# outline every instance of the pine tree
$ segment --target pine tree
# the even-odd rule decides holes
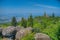
[[[25,29],[27,26],[27,22],[22,16],[21,23],[21,27],[22,25]]]
[[[48,16],[47,15],[45,11],[44,13],[44,17]]]
[[[29,26],[33,27],[33,16],[31,14],[28,20],[29,24]]]
[[[17,26],[17,22],[16,17],[13,17],[12,20],[11,24],[13,24],[11,25],[16,27]]]
[[[55,14],[53,12],[52,17],[55,17]]]

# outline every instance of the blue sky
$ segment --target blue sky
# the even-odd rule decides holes
[[[1,12],[0,13],[3,14],[1,13],[5,14],[9,14],[7,15],[12,14],[14,15],[15,14],[27,15],[31,13],[35,15],[39,15],[44,13],[46,11],[47,14],[52,14],[54,11],[54,13],[59,15],[60,13],[60,0],[0,0],[0,8]]]

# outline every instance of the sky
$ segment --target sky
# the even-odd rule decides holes
[[[25,16],[32,13],[34,15],[41,15],[45,12],[50,15],[51,14],[54,12],[56,15],[60,15],[60,0],[0,0],[0,15],[8,15],[9,16],[14,15],[18,15],[18,17],[20,13],[22,15],[20,16],[25,15]]]

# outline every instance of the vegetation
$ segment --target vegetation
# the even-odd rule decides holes
[[[15,17],[13,17],[12,20],[11,25],[16,27],[17,26],[17,22]]]
[[[49,35],[52,40],[60,40],[60,17],[57,16],[55,16],[55,14],[53,13],[52,16],[49,16],[46,14],[46,12],[44,13],[44,16],[37,16],[33,18],[33,16],[31,15],[28,17],[28,19],[22,18],[21,21],[18,22],[18,23],[20,26],[22,26],[25,28],[28,26],[28,27],[31,26],[33,29],[32,31],[33,31],[33,33],[32,34],[29,34],[28,36],[24,37],[22,40],[32,40],[33,39],[33,35],[32,35],[33,33],[38,33],[38,32],[45,33],[45,34]],[[14,17],[12,18],[12,23],[11,23],[13,26],[17,26],[17,21],[16,21],[16,18]],[[7,27],[8,25],[5,24],[5,25],[3,24],[5,26],[6,25]],[[47,15],[47,16],[46,15]],[[8,24],[8,23],[7,23]],[[10,24],[9,25],[10,25]]]
[[[22,40],[34,40],[34,33],[30,33],[32,34],[29,34],[21,39]]]
[[[21,23],[21,27],[22,25],[25,29],[27,26],[27,22],[22,16]]]
[[[47,15],[45,11],[44,13],[44,17],[48,16]]]
[[[60,26],[59,24],[58,30],[56,35],[57,35],[58,40],[60,40]]]
[[[53,12],[52,17],[55,17],[55,14]]]
[[[28,19],[29,24],[27,25],[33,27],[33,16],[31,14],[30,17]]]

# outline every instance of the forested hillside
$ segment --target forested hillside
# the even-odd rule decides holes
[[[29,34],[21,39],[22,40],[34,40],[33,34],[34,35],[36,33],[42,33],[46,34],[53,40],[60,40],[60,17],[59,16],[55,16],[55,14],[53,14],[50,16],[48,16],[45,12],[43,16],[37,16],[33,17],[33,15],[30,15],[27,19],[23,17],[22,17],[20,21],[18,23],[16,17],[13,17],[11,22],[2,24],[0,24],[0,27],[5,28],[9,26],[16,26],[14,27],[18,26],[26,28],[28,27],[32,27],[33,29],[31,34]],[[1,35],[0,37],[0,40],[2,39]]]

